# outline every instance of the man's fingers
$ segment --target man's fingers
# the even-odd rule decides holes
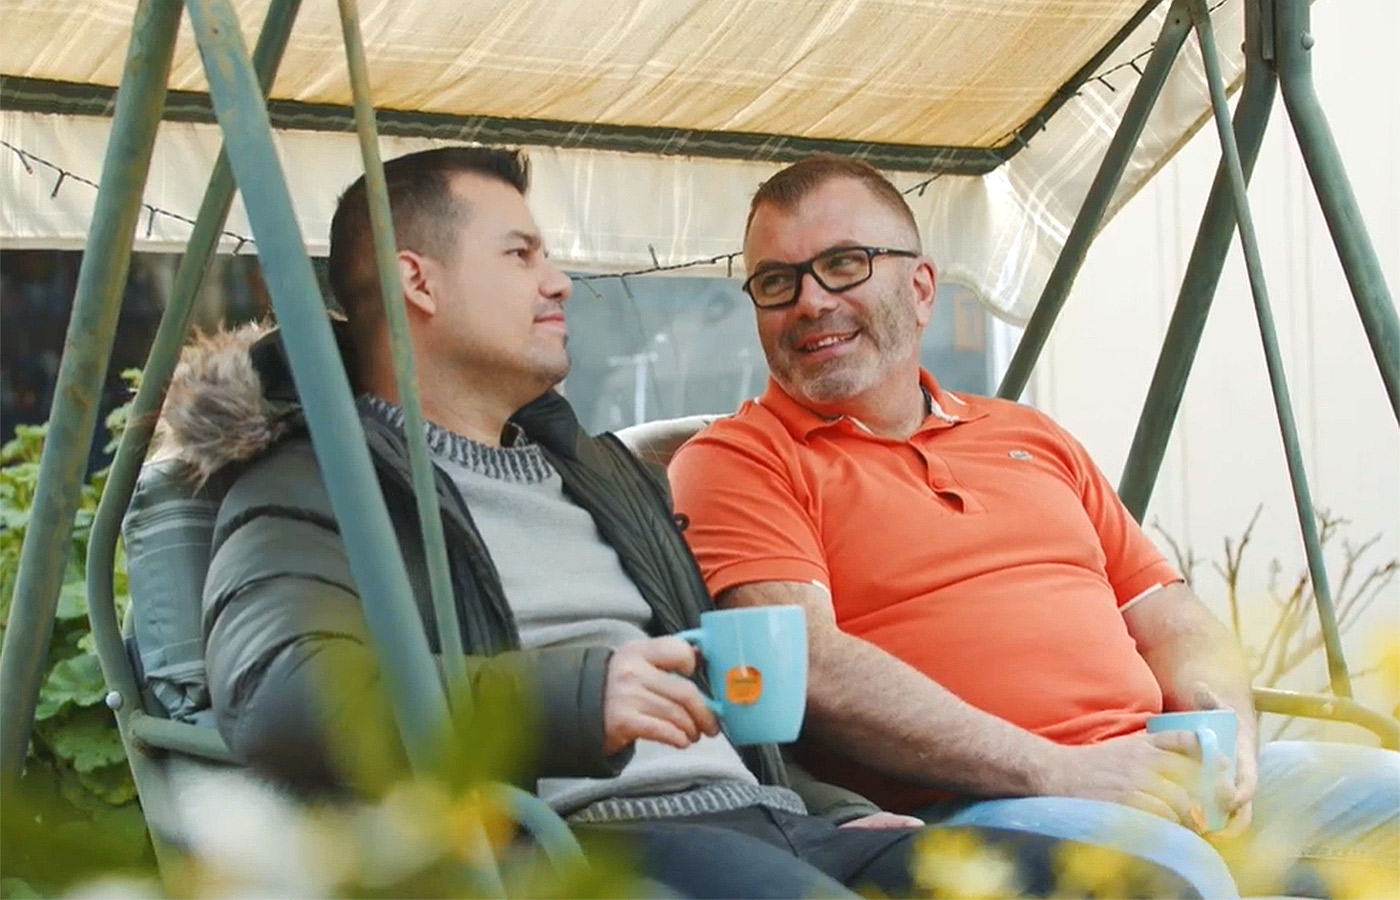
[[[692,645],[675,637],[667,636],[636,642],[629,646],[635,646],[643,659],[658,669],[690,676],[695,670],[698,653]]]
[[[1179,752],[1161,751],[1153,759],[1153,769],[1157,774],[1189,789],[1193,789],[1199,784],[1202,767],[1196,759]]]
[[[882,811],[842,823],[839,827],[847,829],[856,828],[874,830],[904,828],[922,828],[926,823],[921,819],[912,816],[897,814],[886,811]]]
[[[694,742],[674,721],[661,717],[639,713],[630,717],[623,727],[630,735],[632,740],[644,739],[668,745],[683,750]]]
[[[1135,791],[1125,798],[1126,805],[1135,807],[1169,821],[1176,822],[1180,821],[1172,807],[1162,800],[1144,791]]]
[[[623,701],[608,717],[606,746],[613,747],[609,752],[615,752],[639,739],[654,740],[684,750],[701,737],[700,733],[681,708],[662,697],[656,697],[651,694],[641,694]]]
[[[1227,822],[1225,828],[1218,833],[1221,838],[1234,838],[1246,832],[1252,820],[1252,803],[1247,803],[1237,809]]]
[[[668,637],[630,642],[618,648],[610,661],[604,695],[606,746],[614,752],[640,737],[683,748],[697,741],[701,732],[717,733],[717,724],[694,684],[674,673],[694,672],[695,649],[679,639]]]
[[[1170,810],[1168,817],[1199,833],[1206,827],[1205,811],[1193,796],[1189,789],[1168,778],[1158,778],[1144,790],[1165,805]]]
[[[1244,796],[1231,781],[1227,772],[1222,769],[1218,774],[1214,786],[1214,798],[1220,809],[1229,815],[1249,802],[1249,798]]]
[[[673,722],[691,737],[692,742],[704,734],[718,734],[718,725],[710,709],[692,683],[678,676],[662,674],[663,683],[659,685],[643,699],[641,709],[649,714],[668,719]]]
[[[1258,781],[1257,764],[1252,752],[1242,749],[1237,760],[1237,771],[1235,783],[1235,788],[1237,796],[1237,805],[1242,805],[1251,802],[1257,789]]]
[[[660,695],[683,710],[688,720],[699,731],[709,735],[719,734],[719,723],[713,711],[696,685],[684,677],[668,673],[657,672],[655,678],[648,681],[647,686]]]
[[[1214,710],[1226,708],[1224,703],[1210,687],[1199,681],[1195,686],[1193,697],[1195,709],[1202,710]]]
[[[1190,757],[1199,760],[1201,756],[1199,742],[1194,733],[1189,731],[1165,731],[1145,735],[1148,741],[1157,748]]]

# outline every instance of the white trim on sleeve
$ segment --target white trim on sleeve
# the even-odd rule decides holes
[[[1130,599],[1119,607],[1120,613],[1125,611],[1146,597],[1165,587],[1165,583],[1160,582],[1151,586]]]

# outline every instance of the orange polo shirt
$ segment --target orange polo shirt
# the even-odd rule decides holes
[[[846,417],[829,422],[795,403],[771,379],[765,394],[700,434],[679,451],[669,470],[678,512],[690,518],[686,536],[715,595],[730,587],[760,581],[818,582],[831,592],[838,626],[907,662],[974,706],[1062,744],[1089,743],[1136,731],[1163,706],[1160,688],[1127,631],[1120,609],[1179,576],[1148,540],[1084,449],[1046,416],[1018,403],[944,392],[926,371],[920,377],[934,401],[934,412],[907,441],[878,437]],[[890,809],[912,810],[942,795],[877,775],[833,754],[807,755],[817,777],[852,787]]]

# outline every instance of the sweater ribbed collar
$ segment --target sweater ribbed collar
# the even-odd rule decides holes
[[[450,462],[481,475],[498,480],[523,483],[539,483],[554,475],[554,469],[545,456],[541,447],[533,441],[515,423],[507,423],[503,437],[503,446],[495,447],[468,438],[430,421],[424,421],[429,452],[438,460]],[[365,395],[359,399],[360,408],[402,433],[405,429],[405,419],[401,407],[377,396]]]

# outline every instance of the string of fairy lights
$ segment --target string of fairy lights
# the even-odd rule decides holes
[[[725,267],[728,277],[733,277],[735,261],[743,255],[740,251],[662,264],[653,245],[648,245],[652,265],[620,272],[577,274],[572,277],[597,297],[602,297],[592,283],[605,280],[617,280],[630,297],[627,279],[678,272],[691,269]],[[48,196],[55,200],[66,185],[78,184],[97,191],[99,184],[91,179],[1,138],[0,146],[14,154],[28,175],[39,178],[39,169],[51,174],[55,179]],[[1110,92],[1116,92],[1123,84],[1115,85],[1110,78],[1130,69],[1139,78],[1143,73],[1142,63],[1155,49],[1155,42],[1132,57],[1110,66],[1088,78],[1075,93],[1076,98],[1089,86],[1099,86]],[[196,219],[181,213],[143,201],[144,233],[147,239],[154,234],[156,223],[159,219],[167,219],[193,227]],[[220,235],[234,243],[233,254],[237,255],[257,245],[252,236],[225,229]],[[937,173],[903,190],[902,194],[920,196],[944,174]],[[1212,13],[1233,0],[1217,0],[1208,9]]]

